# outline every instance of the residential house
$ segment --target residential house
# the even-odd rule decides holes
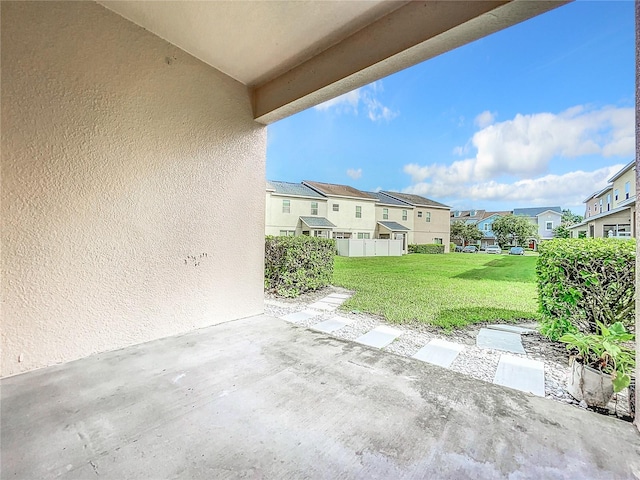
[[[366,239],[373,239],[376,231],[376,198],[351,186],[310,181],[302,181],[304,185],[319,193],[327,199],[327,220],[333,225],[332,238],[339,239],[343,238]]]
[[[626,165],[608,180],[608,185],[603,189],[596,192],[585,199],[585,215],[584,221],[569,228],[573,237],[601,238],[605,237],[624,238],[636,237],[635,225],[636,219],[636,211],[635,204],[636,196],[635,171],[635,160]]]
[[[414,223],[413,206],[404,202],[379,192],[365,192],[378,200],[375,207],[375,216],[376,224],[374,238],[385,239],[398,239],[403,240],[403,249],[406,253],[409,244],[414,243]]]
[[[561,224],[562,214],[561,206],[553,206],[551,207],[542,207],[520,208],[514,209],[513,214],[517,216],[524,216],[533,224],[537,227],[538,238],[532,238],[526,239],[525,243],[529,248],[536,249],[539,241],[549,240],[555,237],[553,230]],[[518,243],[522,244],[522,240]]]
[[[497,244],[497,239],[495,234],[493,231],[492,226],[495,221],[501,217],[513,213],[509,211],[488,212],[484,211],[483,217],[477,224],[477,228],[479,229],[483,236],[480,241],[481,247],[479,248],[483,249],[490,245],[494,245]]]
[[[327,218],[327,198],[303,184],[277,181],[267,181],[267,195],[265,209],[265,235],[284,236],[309,235],[318,237],[331,238],[334,225]]]
[[[418,244],[427,244],[432,243],[445,245],[445,252],[449,252],[450,234],[450,207],[446,205],[418,195],[387,191],[382,191],[381,193],[396,200],[398,200],[413,207],[413,243]]]
[[[1,2],[2,94],[2,247],[3,307],[0,376],[10,375],[261,313],[264,307],[263,280],[267,125],[418,63],[559,6],[562,2],[407,2],[294,2],[289,9],[276,2]]]

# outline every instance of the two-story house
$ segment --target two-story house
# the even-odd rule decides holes
[[[497,244],[496,236],[492,228],[493,223],[499,218],[512,213],[511,211],[484,212],[483,218],[477,222],[477,227],[483,236],[480,241],[481,245],[481,249],[483,249],[490,245],[494,245]]]
[[[413,242],[410,243],[421,244],[444,244],[445,252],[449,252],[450,226],[450,207],[441,203],[417,195],[411,194],[387,191],[383,191],[380,193],[405,203],[413,207]]]
[[[529,248],[536,249],[538,241],[544,241],[554,238],[554,234],[553,230],[561,224],[562,214],[561,206],[553,206],[551,207],[542,207],[518,208],[513,210],[513,214],[517,216],[524,216],[533,224],[537,227],[538,238],[530,238],[526,240]]]
[[[325,197],[327,202],[327,220],[333,225],[332,238],[338,239],[342,238],[369,239],[374,238],[376,226],[376,206],[377,199],[351,186],[310,181],[302,181],[303,185],[308,187]]]
[[[604,237],[625,238],[636,237],[635,226],[636,211],[635,206],[636,193],[635,178],[635,160],[629,163],[609,179],[607,187],[594,193],[585,199],[585,216],[584,221],[569,228],[573,237],[581,237],[600,238]]]
[[[295,183],[275,181],[267,181],[265,213],[265,235],[284,236],[308,235],[327,238],[331,238],[334,225],[327,218],[327,199],[316,191],[300,183]]]
[[[380,192],[365,192],[378,200],[375,207],[376,215],[376,222],[374,238],[403,240],[403,250],[407,251],[408,245],[414,243],[413,228],[414,224],[413,206]]]

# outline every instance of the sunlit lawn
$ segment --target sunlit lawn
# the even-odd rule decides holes
[[[395,323],[422,322],[447,328],[458,327],[473,323],[488,321],[516,322],[521,319],[537,319],[537,295],[535,281],[535,257],[501,255],[452,253],[441,255],[413,254],[400,257],[377,257],[355,258],[335,257],[334,284],[353,290],[357,293],[344,304],[345,308],[384,316],[389,321]]]

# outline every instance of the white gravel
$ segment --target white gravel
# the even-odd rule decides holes
[[[337,316],[352,320],[351,324],[332,333],[332,336],[347,340],[353,340],[380,325],[389,325],[402,331],[402,335],[383,350],[395,354],[410,357],[431,340],[437,338],[466,346],[449,368],[454,371],[488,382],[492,382],[497,368],[500,356],[504,352],[482,349],[476,346],[475,338],[480,327],[474,326],[448,334],[433,328],[420,325],[412,326],[390,324],[382,318],[371,315],[337,309],[333,311],[319,311],[317,316],[296,324],[301,327],[308,328],[316,324]],[[524,343],[527,355],[510,354],[544,362],[545,376],[545,398],[582,408],[579,404],[565,389],[566,381],[569,372],[568,361],[564,356],[550,350],[548,346],[549,342],[537,333],[531,333]],[[310,304],[332,293],[353,293],[344,289],[333,287],[328,287],[319,291],[294,299],[287,299],[266,294],[265,303],[265,313],[275,317],[281,317],[287,314],[308,309]],[[609,414],[623,417],[628,414],[626,390],[616,395],[608,407]]]

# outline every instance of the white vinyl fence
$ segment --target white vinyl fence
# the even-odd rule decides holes
[[[337,239],[336,242],[337,251],[339,256],[352,257],[383,256],[401,256],[403,252],[403,240],[373,239],[360,240],[356,239]]]

